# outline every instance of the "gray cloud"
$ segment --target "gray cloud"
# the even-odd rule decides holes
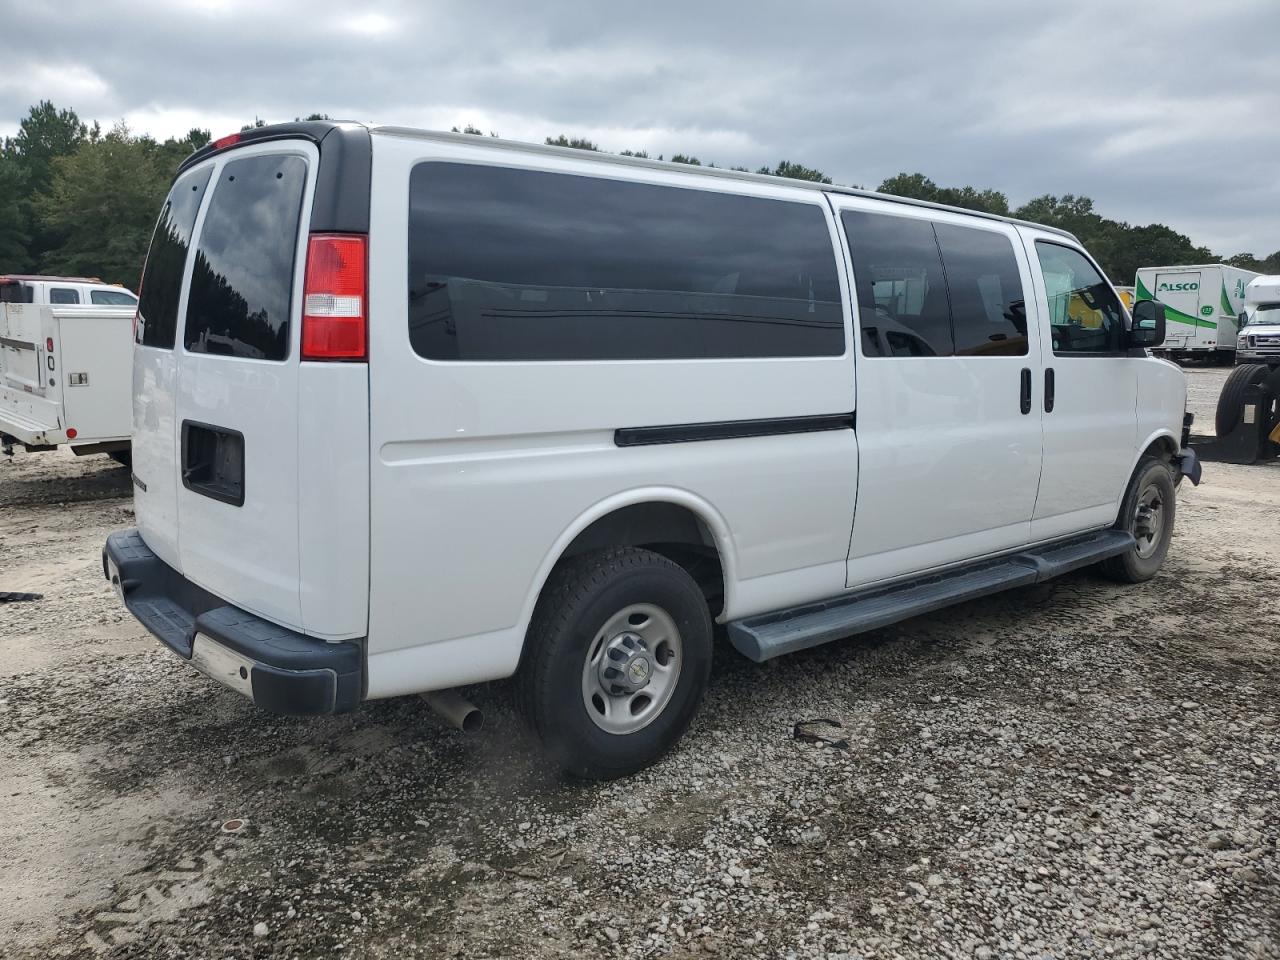
[[[1018,203],[1042,193],[1087,193],[1103,214],[1136,223],[1164,222],[1224,255],[1246,250],[1265,255],[1280,247],[1273,211],[1280,208],[1280,60],[1274,53],[1280,10],[1273,0],[1221,0],[1213,5],[1083,0],[1064,5],[1001,0],[765,4],[652,1],[625,5],[591,2],[321,2],[240,0],[30,3],[0,0],[7,35],[22,37],[0,63],[0,133],[11,133],[31,102],[46,96],[106,125],[120,118],[159,137],[206,125],[218,136],[257,116],[272,122],[320,110],[344,118],[445,128],[470,122],[520,140],[560,133],[588,136],[607,148],[692,153],[721,165],[774,163],[783,157],[822,168],[839,182],[870,186],[899,171],[921,171],[943,184],[995,187]]]

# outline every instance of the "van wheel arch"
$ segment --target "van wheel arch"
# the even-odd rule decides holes
[[[1159,436],[1148,445],[1139,458],[1139,462],[1146,457],[1153,457],[1164,460],[1167,462],[1172,460],[1178,453],[1174,440],[1167,436]]]
[[[684,569],[696,582],[707,600],[710,616],[714,619],[723,609],[726,588],[725,567],[715,533],[703,517],[686,505],[665,501],[648,501],[620,507],[596,519],[575,536],[558,558],[553,570],[583,554],[620,547],[638,547],[662,555]]]

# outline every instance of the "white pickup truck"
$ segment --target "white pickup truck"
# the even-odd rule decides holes
[[[130,306],[84,306],[0,303],[0,441],[6,454],[16,445],[33,452],[67,444],[75,454],[106,453],[122,463],[129,463],[131,423],[132,323],[135,309]]]

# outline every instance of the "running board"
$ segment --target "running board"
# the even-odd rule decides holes
[[[826,600],[727,623],[728,637],[737,650],[757,663],[786,654],[882,627],[967,600],[979,598],[1014,587],[1037,583],[1121,554],[1134,547],[1136,541],[1129,532],[1111,529],[951,570],[883,587],[872,587]]]

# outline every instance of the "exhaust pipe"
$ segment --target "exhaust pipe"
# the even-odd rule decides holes
[[[423,696],[429,706],[437,715],[456,728],[466,733],[476,733],[482,729],[484,720],[482,711],[454,689],[426,692]]]

